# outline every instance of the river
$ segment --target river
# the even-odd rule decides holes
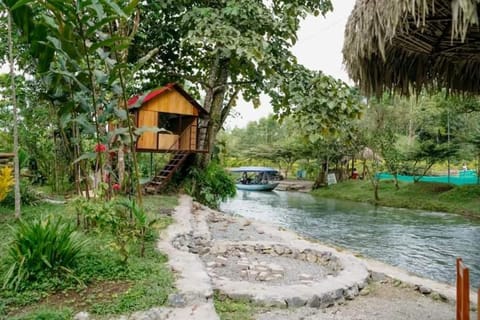
[[[237,196],[221,204],[220,208],[224,212],[275,223],[295,231],[302,235],[320,240],[325,243],[336,245],[401,268],[424,277],[452,284],[455,284],[455,260],[458,255],[470,269],[471,286],[478,288],[480,283],[480,222],[452,214],[385,207],[376,207],[370,204],[315,197],[309,194],[292,192],[259,192],[237,191]]]

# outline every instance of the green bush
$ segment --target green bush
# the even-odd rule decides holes
[[[59,310],[44,308],[28,314],[19,316],[12,318],[12,320],[65,320],[72,319],[73,315],[73,311],[71,309],[63,308]]]
[[[40,198],[38,194],[31,186],[31,185],[25,182],[21,182],[20,187],[21,201],[22,205],[32,206],[37,204],[39,202]],[[14,192],[13,188],[7,195],[0,203],[0,205],[10,208],[13,208],[15,205],[15,199]]]
[[[70,224],[65,224],[59,219],[48,218],[42,219],[36,219],[32,221],[20,221],[16,228],[13,229],[13,240],[7,248],[6,257],[4,261],[6,270],[3,276],[3,288],[13,288],[17,290],[30,282],[34,282],[42,278],[61,275],[74,278],[73,271],[78,259],[82,256],[86,241],[81,239],[79,235]]]
[[[236,192],[235,182],[231,176],[220,166],[212,161],[206,169],[202,170],[196,167],[191,168],[189,174],[189,178],[186,184],[186,191],[197,201],[210,207],[217,208],[220,202],[223,201],[229,197],[234,196]]]

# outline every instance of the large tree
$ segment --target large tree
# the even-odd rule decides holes
[[[257,104],[260,93],[266,93],[270,96],[276,112],[280,114],[290,114],[295,107],[314,104],[320,109],[314,118],[326,128],[328,123],[335,122],[336,115],[351,112],[350,105],[344,101],[348,90],[339,90],[327,97],[332,100],[319,102],[311,100],[312,90],[326,91],[338,84],[322,74],[310,71],[298,64],[291,50],[296,41],[301,19],[310,14],[323,14],[332,9],[330,0],[274,0],[270,1],[248,0],[220,0],[216,1],[200,0],[169,0],[161,2],[150,0],[142,2],[142,16],[140,30],[131,49],[133,59],[156,47],[160,48],[155,61],[143,74],[145,87],[152,87],[167,81],[180,81],[196,89],[204,95],[204,108],[210,112],[208,127],[209,137],[208,146],[211,151],[215,137],[235,103],[240,92],[245,99]],[[204,166],[208,162],[208,157],[202,161]]]

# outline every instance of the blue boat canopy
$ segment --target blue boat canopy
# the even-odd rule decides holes
[[[244,167],[232,168],[231,167],[230,172],[261,172],[274,173],[278,173],[278,170],[268,167],[267,167],[248,166]]]

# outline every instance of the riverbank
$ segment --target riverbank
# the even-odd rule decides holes
[[[454,295],[451,286],[432,286],[433,281],[422,279],[396,269],[396,276],[402,273],[407,281],[392,278],[388,276],[391,271],[382,264],[372,265],[344,250],[338,250],[301,237],[297,234],[274,225],[217,212],[191,202],[188,197],[182,197],[174,217],[177,222],[169,227],[168,239],[173,239],[166,244],[167,238],[163,237],[162,251],[166,251],[170,258],[169,262],[177,274],[177,288],[183,288],[179,293],[179,300],[187,302],[182,308],[196,310],[197,303],[208,307],[215,291],[215,307],[220,319],[326,319],[389,319],[400,320],[419,319],[451,319],[455,317]],[[191,296],[198,297],[194,303],[188,301]],[[165,245],[174,247],[168,251]],[[198,293],[185,294],[189,291]]]
[[[463,186],[457,186],[445,184],[423,183],[400,183],[400,189],[396,190],[392,180],[383,180],[380,182],[379,195],[380,200],[375,201],[372,184],[368,181],[358,180],[350,180],[324,188],[318,189],[312,192],[313,195],[325,198],[331,198],[361,202],[365,202],[390,207],[416,209],[432,211],[454,213],[478,219],[480,219],[480,186],[475,185]]]

